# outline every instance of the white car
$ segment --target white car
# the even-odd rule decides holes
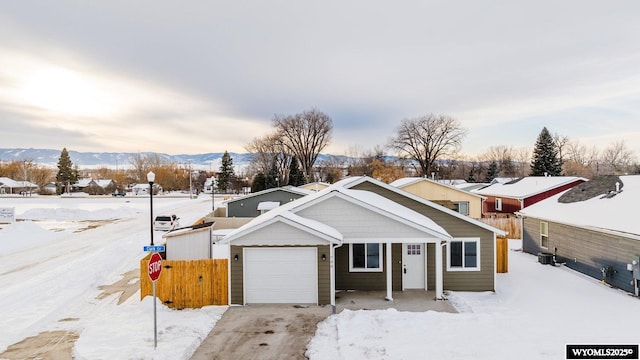
[[[156,231],[169,231],[179,227],[179,218],[175,215],[159,215],[155,217],[153,224],[153,229]]]

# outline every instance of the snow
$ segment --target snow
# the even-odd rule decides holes
[[[138,292],[118,306],[118,293],[100,299],[100,286],[112,284],[121,279],[124,273],[137,270],[149,237],[148,199],[77,198],[0,198],[0,207],[16,207],[16,219],[23,219],[26,213],[32,220],[1,226],[0,235],[0,318],[4,319],[0,332],[0,353],[11,345],[42,332],[56,330],[74,330],[80,332],[72,354],[77,359],[188,359],[225,311],[225,306],[211,306],[200,309],[172,310],[157,301],[158,333],[158,348],[153,347],[153,298],[147,297],[141,301]],[[594,344],[607,343],[638,344],[637,325],[640,319],[640,301],[629,294],[609,287],[567,268],[539,264],[535,256],[512,250],[509,254],[509,273],[497,275],[497,292],[450,292],[449,299],[460,312],[456,314],[432,312],[417,313],[386,310],[343,311],[322,321],[308,347],[307,355],[312,359],[399,359],[422,358],[471,359],[563,359],[566,343]],[[198,199],[154,199],[154,210],[175,212],[187,223],[194,221],[210,211],[211,201],[207,195]],[[86,226],[87,217],[106,223],[95,228]],[[512,249],[520,248],[519,241],[512,241]],[[161,243],[161,233],[156,232],[157,243]]]
[[[602,194],[588,200],[571,203],[559,203],[558,200],[565,192],[556,195],[527,207],[519,212],[523,215],[586,228],[597,228],[620,232],[635,236],[635,238],[640,239],[640,223],[637,219],[637,215],[635,211],[640,194],[640,176],[619,176],[624,184],[623,190],[618,194],[610,198],[604,198]],[[608,216],[601,216],[605,208]]]
[[[501,196],[521,199],[529,197],[579,180],[587,181],[588,180],[580,177],[562,176],[527,176],[514,183],[497,183],[476,191],[475,194],[486,195]]]
[[[454,314],[429,311],[422,313],[400,312],[393,309],[369,311],[344,311],[321,322],[315,335],[308,347],[307,355],[311,360],[332,359],[409,359],[418,357],[441,359],[552,359],[564,358],[565,344],[639,344],[637,325],[640,318],[640,301],[626,293],[601,284],[596,280],[579,274],[565,267],[554,267],[537,263],[537,257],[517,251],[510,251],[509,274],[498,274],[497,292],[451,292],[448,298],[461,313]],[[520,241],[512,241],[512,247],[519,248]]]

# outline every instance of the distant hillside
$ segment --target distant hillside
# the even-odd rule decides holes
[[[69,150],[69,154],[72,162],[80,168],[98,168],[102,167],[109,168],[132,168],[130,159],[133,155],[144,154],[154,154],[151,152],[135,153],[87,152],[81,152]],[[29,160],[48,167],[56,167],[61,153],[61,149],[36,149],[32,148],[28,149],[15,148],[11,149],[4,148],[0,148],[0,160],[9,161],[17,161]],[[221,159],[224,153],[218,153],[192,154],[185,154],[171,155],[163,153],[156,153],[160,156],[166,158],[168,162],[178,164],[187,165],[191,165],[193,169],[210,170],[217,170],[221,164]],[[241,169],[249,165],[253,155],[249,153],[229,153],[233,160],[233,163],[236,169]],[[331,156],[327,154],[320,154],[318,161],[321,161]]]

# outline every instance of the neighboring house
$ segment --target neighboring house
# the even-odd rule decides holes
[[[217,188],[217,178],[213,177],[211,177],[206,179],[204,184],[203,187],[203,192],[206,193],[210,194],[215,191],[215,188]]]
[[[136,184],[131,187],[131,194],[136,195],[148,195],[149,193],[149,186],[148,182],[147,184],[141,183],[143,184]],[[161,193],[162,191],[162,187],[156,183],[153,184],[154,194]]]
[[[27,181],[16,181],[10,178],[4,177],[0,177],[0,194],[15,194],[27,192],[34,192],[38,190],[38,185]]]
[[[285,204],[312,193],[311,191],[301,189],[294,187],[287,186],[268,189],[226,201],[227,213],[227,217],[255,217],[279,206]]]
[[[428,178],[414,177],[408,177],[394,181],[390,185],[406,191],[424,199],[436,202],[446,207],[453,209],[462,214],[477,219],[482,218],[482,204],[484,197],[457,188],[449,184],[444,183],[440,181],[434,181]]]
[[[632,281],[632,272],[627,269],[627,264],[640,263],[640,224],[637,213],[638,202],[640,198],[640,175],[633,176],[610,176],[600,177],[581,184],[565,192],[525,208],[518,213],[523,223],[523,250],[529,253],[536,254],[543,252],[555,254],[557,262],[565,262],[566,266],[598,279],[603,279],[610,284],[628,291],[635,291]]]
[[[52,182],[45,184],[43,188],[44,193],[49,194],[56,194],[57,190],[57,186],[56,183]]]
[[[306,184],[297,187],[304,190],[314,191],[316,192],[324,189],[330,186],[331,184],[323,182],[315,182]]]
[[[530,176],[516,179],[505,183],[498,182],[474,192],[487,198],[483,204],[483,215],[500,214],[512,214],[522,209],[573,187],[588,180],[580,177],[565,176],[553,177],[551,176],[539,177]]]
[[[219,243],[230,245],[230,304],[265,303],[298,303],[335,304],[336,290],[369,290],[386,291],[386,298],[392,300],[392,292],[413,289],[434,290],[436,299],[443,298],[443,290],[478,291],[495,291],[495,242],[497,234],[504,235],[502,231],[417,196],[368,177],[346,178],[320,192],[311,194],[267,212],[225,236]]]
[[[99,188],[105,191],[111,191],[115,189],[116,185],[114,181],[109,179],[102,179],[96,180],[89,178],[85,179],[79,179],[76,183],[72,185],[72,188],[77,191],[84,191],[88,189],[95,188]]]

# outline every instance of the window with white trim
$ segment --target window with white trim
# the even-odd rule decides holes
[[[546,248],[548,248],[548,223],[546,222],[540,222],[540,243],[541,247]]]
[[[496,211],[501,211],[502,209],[502,199],[500,198],[496,198],[495,201],[495,207]]]
[[[456,238],[448,242],[447,259],[447,270],[452,271],[480,271],[480,238]]]
[[[469,202],[453,202],[457,212],[462,214],[465,215],[469,215]]]
[[[380,272],[384,269],[382,265],[383,261],[382,257],[383,253],[381,243],[369,243],[365,244],[350,244],[349,249],[349,271],[354,272]]]

